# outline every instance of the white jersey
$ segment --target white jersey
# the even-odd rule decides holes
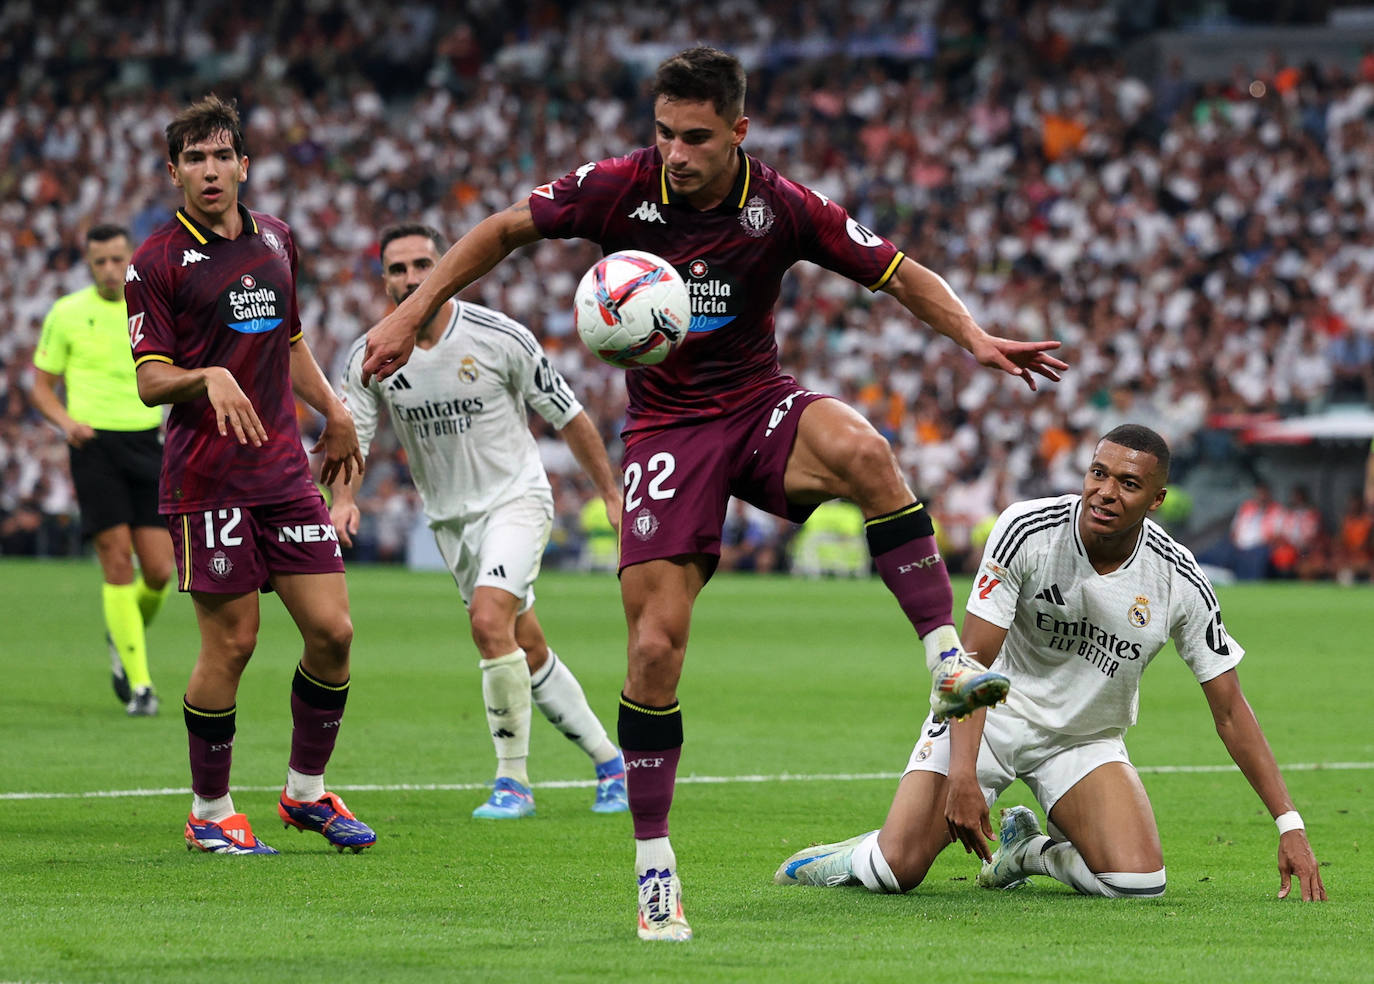
[[[1009,631],[995,666],[1011,680],[1007,709],[1048,731],[1074,736],[1123,731],[1137,721],[1139,681],[1146,666],[1170,639],[1201,684],[1238,665],[1245,651],[1225,633],[1217,595],[1191,553],[1147,518],[1134,552],[1117,570],[1105,575],[1095,572],[1079,536],[1080,494],[1016,502],[1000,516],[991,532],[966,611]]]
[[[505,503],[533,494],[551,499],[551,489],[526,419],[526,402],[557,429],[561,429],[583,409],[559,372],[552,367],[536,339],[525,327],[502,314],[474,304],[452,301],[450,317],[437,342],[427,350],[417,346],[405,366],[383,381],[374,377],[366,388],[360,382],[366,339],[359,340],[350,354],[343,379],[343,398],[353,416],[363,455],[367,454],[376,432],[380,405],[386,405],[430,524],[449,521],[468,522]]]

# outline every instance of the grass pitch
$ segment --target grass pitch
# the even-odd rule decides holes
[[[479,670],[455,589],[446,575],[358,567],[349,573],[356,633],[353,692],[329,782],[379,834],[377,847],[360,855],[336,855],[320,837],[282,830],[274,815],[289,743],[289,684],[300,642],[276,598],[264,597],[261,643],[240,691],[234,798],[279,858],[226,858],[186,853],[180,835],[189,802],[186,741],[178,701],[198,644],[188,599],[174,596],[150,634],[153,670],[164,704],[158,719],[127,719],[110,693],[94,563],[2,560],[0,580],[0,980],[42,982],[272,981],[298,979],[401,981],[904,981],[932,979],[1088,982],[1367,981],[1374,950],[1374,872],[1360,850],[1371,822],[1374,597],[1368,588],[1268,584],[1222,590],[1228,630],[1248,651],[1240,675],[1306,821],[1332,901],[1320,906],[1276,901],[1275,828],[1216,737],[1200,689],[1170,649],[1144,677],[1140,723],[1127,737],[1159,818],[1170,885],[1164,900],[1123,902],[1083,898],[1044,878],[1010,894],[975,888],[976,863],[951,848],[919,889],[903,897],[771,885],[772,870],[796,848],[878,827],[922,716],[927,684],[918,645],[880,583],[718,576],[699,600],[681,695],[687,736],[672,821],[695,941],[681,946],[635,940],[630,819],[592,815],[591,763],[535,714],[530,761],[538,815],[506,824],[471,820],[494,763],[481,706]],[[625,633],[613,577],[546,574],[539,583],[539,613],[553,645],[572,668],[613,737]],[[1033,802],[1018,783],[1002,803]]]

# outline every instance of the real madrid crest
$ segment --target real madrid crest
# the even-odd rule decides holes
[[[646,541],[652,538],[659,528],[659,520],[647,509],[643,509],[634,516],[631,527],[633,534],[642,541]]]
[[[1149,624],[1151,618],[1148,598],[1144,596],[1137,596],[1134,603],[1128,610],[1128,620],[1133,627],[1144,628]]]
[[[464,356],[459,364],[458,375],[463,382],[470,383],[476,382],[478,378],[478,373],[477,364],[473,357],[469,356]]]
[[[740,222],[745,234],[753,238],[759,238],[766,234],[771,229],[774,222],[774,213],[770,206],[759,196],[751,197],[742,210],[740,216]]]

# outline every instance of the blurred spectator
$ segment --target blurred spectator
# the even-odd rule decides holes
[[[1274,499],[1267,483],[1261,481],[1256,483],[1251,497],[1242,502],[1234,515],[1227,539],[1198,555],[1198,560],[1203,563],[1231,570],[1239,580],[1261,580],[1269,575],[1270,555],[1280,537],[1285,516],[1282,507]]]
[[[1278,534],[1273,544],[1270,555],[1270,566],[1275,576],[1289,578],[1296,576],[1300,560],[1317,549],[1321,540],[1322,530],[1321,515],[1313,504],[1307,486],[1299,485],[1291,489],[1289,503],[1283,510]]]
[[[769,573],[778,569],[782,558],[784,521],[740,499],[731,498],[723,528],[718,570],[733,570]]]

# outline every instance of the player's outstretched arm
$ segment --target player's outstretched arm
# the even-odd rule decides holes
[[[353,537],[359,529],[361,512],[357,500],[357,490],[361,486],[362,475],[359,471],[346,478],[338,474],[329,485],[330,497],[330,518],[343,547],[353,547]]]
[[[951,756],[945,808],[945,816],[952,840],[963,845],[966,852],[975,854],[983,861],[991,861],[989,842],[994,839],[988,807],[977,778],[976,763],[986,717],[986,709],[980,709],[968,718],[951,722]],[[984,665],[989,666],[999,653],[1008,631],[977,616],[966,613],[961,640],[966,651]]]
[[[1252,710],[1241,689],[1236,671],[1232,669],[1202,685],[1219,734],[1230,755],[1275,818],[1296,811],[1272,752]],[[1280,876],[1279,898],[1286,898],[1290,894],[1292,876],[1298,876],[1302,901],[1327,900],[1316,858],[1302,827],[1279,834],[1278,865]]]
[[[364,462],[352,416],[329,384],[305,340],[302,336],[290,348],[290,374],[294,394],[324,416],[325,427],[318,442],[309,450],[312,454],[324,452],[324,459],[321,469],[321,482],[329,486],[340,473],[346,481],[356,472],[362,472]]]
[[[365,357],[362,368],[362,383],[365,387],[374,376],[383,380],[404,365],[413,349],[417,332],[449,298],[489,271],[514,250],[542,238],[533,220],[529,204],[526,199],[482,220],[452,246],[416,290],[368,332]]]
[[[914,315],[970,352],[981,364],[1022,378],[1033,391],[1037,388],[1033,373],[1055,381],[1060,378],[1059,372],[1068,368],[1068,364],[1048,354],[1061,346],[1056,340],[1025,342],[990,335],[978,325],[964,304],[942,277],[907,256],[901,262],[889,282],[881,288],[893,296]]]
[[[213,366],[195,369],[186,369],[156,360],[148,360],[137,367],[136,378],[140,399],[148,406],[185,402],[203,397],[207,398],[215,412],[216,425],[220,436],[227,436],[230,428],[241,445],[252,444],[259,448],[267,438],[267,434],[251,402],[230,372],[223,367]]]
[[[610,464],[600,435],[587,413],[583,410],[559,431],[584,472],[596,487],[604,503],[608,518],[615,529],[619,531],[622,509],[622,492],[618,476]]]

